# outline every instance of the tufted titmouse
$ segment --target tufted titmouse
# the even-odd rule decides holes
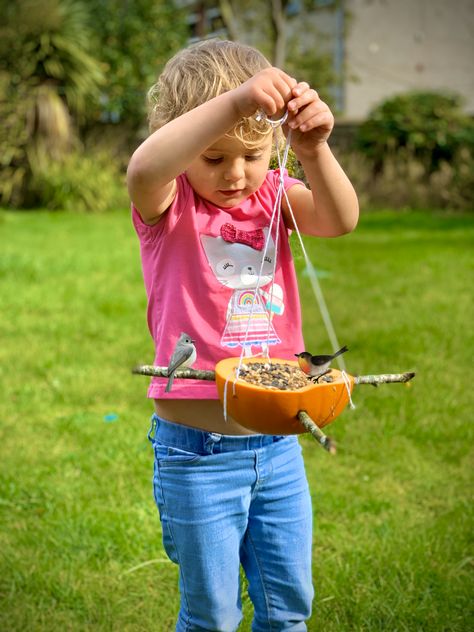
[[[179,368],[189,368],[196,360],[197,355],[194,343],[190,336],[183,332],[180,336],[178,340],[170,360],[168,367],[167,375],[169,379],[166,387],[165,392],[170,392],[172,387],[175,371]]]
[[[298,359],[298,363],[301,370],[309,376],[309,377],[318,379],[328,372],[331,363],[333,359],[342,354],[348,350],[347,346],[343,346],[341,349],[332,355],[317,355],[313,356],[307,351],[295,355]]]

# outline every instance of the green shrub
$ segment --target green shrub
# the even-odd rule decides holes
[[[61,161],[49,162],[41,169],[35,172],[32,184],[32,195],[41,201],[42,205],[52,210],[56,210],[100,212],[127,207],[128,201],[124,176],[109,155],[105,153],[89,154],[76,152],[69,155]]]
[[[411,156],[405,148],[400,150],[396,156],[391,156],[386,159],[380,172],[374,177],[371,161],[364,155],[356,151],[337,152],[338,157],[357,192],[361,208],[375,207],[408,208],[430,208],[467,211],[473,211],[474,189],[474,157],[468,150],[460,150],[451,162],[442,161],[436,171],[428,175],[425,167]]]
[[[82,2],[75,0],[44,0],[40,3],[29,0],[18,0],[14,2],[2,2],[2,22],[0,26],[0,118],[0,145],[2,149],[0,160],[0,203],[15,207],[29,207],[42,202],[31,195],[30,186],[37,170],[47,162],[60,160],[78,145],[78,123],[86,121],[91,111],[98,108],[102,88],[105,84],[105,75],[101,64],[93,56],[93,31],[90,25],[90,13]]]
[[[428,176],[438,170],[443,162],[451,162],[463,148],[473,155],[474,151],[474,120],[461,110],[461,98],[457,95],[449,95],[432,92],[412,92],[396,96],[387,100],[375,108],[359,129],[356,138],[356,146],[372,163],[374,173],[380,173],[385,163],[393,159],[400,150],[404,150],[404,159],[408,156],[423,165]]]
[[[357,131],[355,139],[355,151],[340,158],[360,197],[362,204],[398,207],[434,207],[473,211],[474,175],[474,120],[461,110],[461,97],[431,92],[411,92],[391,98],[375,108]]]
[[[302,167],[292,149],[290,149],[288,155],[286,166],[287,171],[290,176],[298,179],[305,180],[305,176]],[[273,151],[269,167],[272,169],[278,169],[279,165],[277,156],[276,151]],[[280,148],[280,154],[282,160],[283,154],[284,147],[283,144]]]

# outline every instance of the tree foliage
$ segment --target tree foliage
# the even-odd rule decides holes
[[[336,75],[332,55],[327,49],[318,22],[318,16],[323,11],[328,12],[342,10],[338,0],[319,7],[314,1],[276,0],[219,0],[219,7],[229,36],[233,39],[256,45],[265,54],[272,64],[285,70],[301,81],[306,81],[317,89],[323,99],[332,105],[333,98],[331,87],[340,79]],[[207,1],[208,6],[214,4],[211,0]]]
[[[46,192],[54,191],[55,205],[61,199],[64,176],[64,191],[68,190],[71,176],[85,156],[84,141],[87,132],[105,123],[119,123],[121,129],[135,136],[145,122],[145,95],[167,59],[186,43],[191,34],[188,22],[189,6],[167,0],[41,0],[0,0],[0,115],[2,122],[0,133],[0,202],[14,206],[25,206],[48,203]],[[227,36],[257,46],[276,64],[281,66],[300,80],[306,80],[317,88],[324,99],[331,100],[326,90],[333,77],[331,57],[314,45],[310,30],[315,27],[304,20],[304,11],[315,12],[314,3],[285,0],[203,0],[192,7],[197,11],[219,6]],[[298,15],[305,28],[305,37],[298,37],[289,27]]]
[[[165,0],[87,0],[87,4],[93,14],[92,26],[95,32],[95,56],[103,64],[107,80],[102,90],[102,120],[125,123],[133,128],[140,126],[144,120],[145,91],[155,82],[160,69],[172,54],[186,44],[187,28],[183,11],[177,8],[176,3]]]
[[[92,45],[93,33],[90,27],[90,16],[84,5],[76,0],[44,0],[40,2],[33,0],[17,0],[13,2],[1,0],[0,4],[3,18],[0,30],[0,57],[2,61],[2,72],[8,72],[13,88],[24,82],[34,90],[39,86],[47,86],[56,91],[59,96],[63,98],[70,112],[79,117],[86,116],[89,103],[98,98],[100,88],[104,80],[103,69],[92,54]]]
[[[0,199],[5,205],[26,206],[44,202],[44,186],[37,188],[35,183],[44,182],[45,175],[53,173],[57,183],[57,173],[73,173],[64,163],[65,170],[51,168],[51,162],[71,161],[69,153],[82,153],[80,130],[85,124],[113,117],[135,129],[144,121],[144,96],[147,88],[154,80],[161,64],[184,42],[185,32],[181,16],[170,2],[165,0],[150,2],[143,0],[42,0],[0,0],[2,19],[0,27],[0,115],[2,122],[0,136],[1,158]]]
[[[83,5],[73,0],[45,0],[41,3],[30,0],[18,0],[14,3],[2,0],[1,5],[4,20],[0,30],[0,115],[3,123],[0,135],[2,176],[0,182],[0,199],[5,203],[19,205],[31,203],[29,185],[35,172],[51,160],[59,160],[77,144],[75,120],[83,120],[87,115],[91,104],[98,100],[104,79],[102,68],[90,52],[91,31],[88,24],[89,16]]]

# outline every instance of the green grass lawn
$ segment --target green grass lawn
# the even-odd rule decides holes
[[[146,437],[151,407],[145,396],[148,378],[131,375],[131,366],[152,361],[152,344],[146,328],[145,303],[137,241],[127,212],[98,216],[65,214],[0,212],[0,629],[4,631],[172,631],[178,605],[177,568],[166,559],[151,488],[152,456]],[[417,371],[412,385],[360,386],[353,393],[356,410],[347,409],[327,431],[338,443],[338,454],[332,458],[307,435],[302,440],[314,503],[314,580],[317,593],[309,631],[467,631],[473,629],[472,467],[473,409],[472,365],[474,316],[472,299],[474,222],[472,217],[387,212],[367,213],[354,234],[334,240],[307,240],[311,258],[321,274],[321,282],[341,344],[348,344],[346,363],[351,374]],[[305,336],[312,352],[327,352],[329,346],[316,303],[302,274]],[[245,597],[245,619],[240,630],[250,631],[251,605]]]

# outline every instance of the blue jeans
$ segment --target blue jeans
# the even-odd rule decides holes
[[[176,628],[177,632],[196,632],[200,631],[231,632],[237,630],[241,618],[240,569],[241,564],[248,580],[248,592],[254,606],[253,632],[286,631],[299,632],[307,630],[305,620],[310,616],[313,593],[311,567],[312,518],[311,501],[300,448],[296,437],[264,435],[232,436],[211,433],[165,421],[154,415],[149,437],[154,447],[154,493],[162,524],[163,544],[169,558],[179,565],[180,609]]]

